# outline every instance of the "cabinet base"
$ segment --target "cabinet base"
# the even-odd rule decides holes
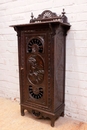
[[[51,121],[51,126],[54,127],[55,122],[59,117],[60,116],[64,116],[64,105],[62,105],[58,108],[56,112],[54,112],[54,113],[42,110],[41,110],[27,106],[23,105],[21,105],[21,116],[22,116],[26,115],[24,114],[24,110],[26,110],[31,114],[32,114],[33,117],[39,119],[44,119],[49,118]]]

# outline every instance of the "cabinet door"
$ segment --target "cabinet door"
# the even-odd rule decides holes
[[[49,85],[50,77],[49,79],[50,73],[49,75],[50,71],[49,69],[50,65],[49,59],[50,61],[50,57],[48,53],[49,44],[48,40],[49,34],[50,33],[42,31],[40,32],[33,32],[23,31],[21,34],[22,38],[21,36],[21,66],[24,68],[21,75],[22,89],[22,102],[27,105],[32,106],[38,107],[43,106],[43,108],[48,109],[52,108],[49,106],[53,104],[51,102],[51,98],[52,98],[50,85],[51,83]]]

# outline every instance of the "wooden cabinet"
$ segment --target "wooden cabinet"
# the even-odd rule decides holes
[[[70,27],[69,23],[67,23],[67,18],[64,14],[64,12],[63,11],[62,16],[58,16],[54,13],[48,10],[46,10],[40,15],[39,15],[37,19],[33,18],[33,16],[31,16],[32,18],[29,24],[18,25],[14,25],[10,27],[14,27],[15,31],[17,31],[18,41],[19,64],[20,87],[20,99],[21,113],[22,117],[24,115],[24,111],[25,109],[29,111],[34,117],[39,118],[50,118],[51,120],[51,126],[54,126],[54,122],[61,114],[63,117],[64,113],[64,103],[65,83],[65,44],[66,34]]]

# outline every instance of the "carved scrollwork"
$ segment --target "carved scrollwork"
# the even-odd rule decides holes
[[[32,110],[32,114],[34,117],[39,119],[43,117],[42,116],[40,112],[35,110]]]

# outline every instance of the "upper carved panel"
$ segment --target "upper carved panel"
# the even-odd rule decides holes
[[[27,52],[30,53],[43,53],[43,48],[44,50],[43,45],[43,39],[39,38],[34,38],[36,37],[33,38],[28,41],[27,48]]]

